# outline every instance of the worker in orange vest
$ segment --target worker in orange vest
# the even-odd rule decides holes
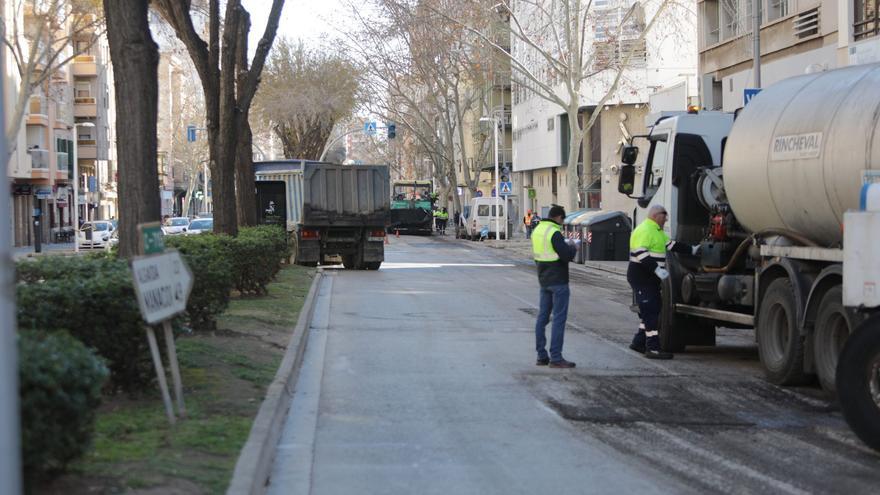
[[[527,238],[531,238],[532,228],[533,213],[531,209],[528,209],[526,214],[524,217],[523,222],[525,226]]]

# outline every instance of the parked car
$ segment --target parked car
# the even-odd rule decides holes
[[[197,216],[197,218],[213,218],[213,212],[200,212]]]
[[[177,235],[186,233],[190,224],[190,220],[186,217],[174,217],[167,220],[162,228],[163,233],[166,235]]]
[[[104,249],[108,248],[114,243],[113,239],[116,229],[111,221],[102,221],[92,221],[84,222],[78,233],[78,241],[80,249]]]
[[[191,221],[185,235],[195,235],[200,234],[206,232],[213,232],[213,218],[198,218]]]

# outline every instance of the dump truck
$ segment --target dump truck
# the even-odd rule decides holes
[[[871,182],[880,176],[880,65],[860,65],[785,79],[761,91],[739,113],[701,112],[660,115],[647,134],[647,157],[640,186],[635,181],[639,141],[623,148],[618,191],[638,200],[634,215],[635,224],[645,219],[651,206],[663,204],[670,215],[664,228],[673,240],[702,247],[697,255],[667,253],[668,278],[662,281],[663,305],[659,332],[663,350],[681,352],[689,345],[714,345],[716,326],[754,329],[760,360],[768,380],[778,385],[803,384],[816,375],[826,392],[839,395],[848,421],[862,440],[880,449],[880,324],[877,316],[880,305],[880,214],[861,201]],[[840,358],[848,339],[865,341],[869,349],[850,361]],[[837,380],[838,372],[858,376],[861,380]]]
[[[295,263],[307,266],[342,264],[347,268],[377,270],[384,260],[385,228],[390,207],[390,191],[389,170],[387,165],[343,165],[301,160],[255,162],[256,196],[259,223],[282,225],[288,230],[293,247],[293,259]]]
[[[392,186],[391,209],[389,217],[388,232],[424,234],[430,235],[433,230],[433,211],[434,199],[432,183],[430,180],[416,180],[414,181],[395,181]]]

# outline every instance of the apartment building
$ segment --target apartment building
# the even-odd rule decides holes
[[[112,88],[113,84],[112,69],[106,36],[101,36],[94,44],[89,40],[93,33],[84,33],[83,38],[74,40],[76,55],[69,67],[72,78],[74,124],[76,135],[76,147],[67,151],[72,155],[76,153],[79,177],[79,197],[80,218],[86,220],[109,219],[118,217],[117,208],[115,146],[115,100]]]
[[[583,124],[597,111],[601,113],[583,141],[578,155],[578,172],[580,183],[578,198],[569,198],[567,168],[570,133],[567,113],[559,105],[539,96],[537,84],[515,75],[512,93],[512,155],[515,187],[519,198],[519,212],[530,208],[545,217],[552,204],[577,204],[582,207],[632,211],[633,201],[616,192],[621,147],[634,136],[646,132],[645,118],[649,113],[664,110],[685,110],[689,99],[697,99],[697,66],[696,13],[684,6],[676,4],[667,9],[647,33],[643,32],[655,14],[656,4],[629,0],[598,0],[591,4],[586,27],[586,56],[591,57],[579,95],[579,118]],[[552,69],[543,56],[513,35],[512,55],[544,84],[562,95],[566,93],[561,73]],[[682,86],[683,97],[668,109],[671,99],[657,99],[651,109],[651,95],[663,88]],[[618,87],[602,107],[597,106],[612,86],[617,67],[624,67]],[[515,3],[514,10],[521,22],[530,15],[528,4]],[[544,37],[546,53],[557,53],[551,33]]]
[[[791,76],[855,64],[880,62],[880,2],[876,0],[759,0],[761,15],[759,35],[761,60],[761,85],[765,86]],[[699,5],[699,67],[703,108],[732,111],[744,105],[744,89],[755,88],[753,67],[754,39],[754,0],[700,0]]]
[[[4,100],[7,110],[11,112],[19,101],[25,101],[24,114],[17,139],[13,143],[7,170],[12,190],[12,238],[15,246],[34,245],[38,233],[42,243],[68,241],[74,229],[73,207],[78,204],[81,219],[102,218],[101,203],[102,184],[114,189],[115,179],[111,162],[108,110],[110,103],[107,87],[106,37],[93,46],[94,32],[82,31],[68,32],[69,23],[63,23],[50,29],[35,29],[39,24],[45,22],[45,16],[34,13],[32,4],[1,2],[7,33],[21,33],[17,42],[28,50],[35,45],[37,54],[41,47],[51,43],[60,51],[58,59],[71,61],[62,67],[36,64],[34,76],[50,71],[49,77],[28,95],[20,95],[20,73],[7,46],[3,64]],[[103,212],[105,219],[115,214],[115,207],[109,202]],[[74,176],[74,161],[79,154],[79,178]],[[74,199],[74,185],[78,179],[80,195]]]

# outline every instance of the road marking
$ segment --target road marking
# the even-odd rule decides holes
[[[381,269],[417,269],[436,268],[459,267],[493,268],[501,268],[514,267],[514,264],[486,263],[424,263],[390,262],[384,262]]]

